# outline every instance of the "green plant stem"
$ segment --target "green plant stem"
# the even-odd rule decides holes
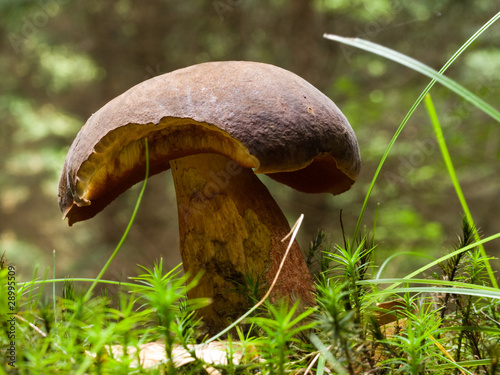
[[[480,246],[485,243],[500,237],[500,233],[496,233],[498,234],[492,235],[474,243],[457,250],[430,263],[420,268],[406,276],[405,275],[405,279],[410,279],[420,273],[438,264],[439,263],[467,250],[473,249],[475,247]],[[494,284],[493,282],[492,284],[497,290],[499,286],[495,286],[496,282],[496,279]]]
[[[390,262],[391,261],[395,258],[401,256],[410,256],[421,257],[429,259],[435,259],[429,255],[416,251],[411,251],[409,252],[400,252],[392,254],[386,258],[380,267],[375,277],[375,279],[380,279],[383,272]]]
[[[477,96],[453,80],[447,77],[442,74],[454,60],[459,55],[480,35],[490,26],[500,18],[500,12],[493,17],[476,32],[453,56],[443,67],[439,72],[424,64],[419,61],[391,49],[363,39],[357,38],[348,38],[335,35],[325,34],[325,38],[341,42],[364,50],[391,60],[408,67],[422,74],[431,78],[459,95],[487,114],[498,122],[500,122],[500,112]]]
[[[368,201],[377,179],[391,149],[411,116],[421,102],[436,82],[448,68],[470,44],[476,40],[484,31],[500,18],[500,11],[480,28],[472,37],[468,39],[435,75],[431,74],[433,78],[416,100],[406,115],[393,136],[379,163],[365,197],[354,233],[353,239],[356,239],[359,232],[363,216],[367,206]],[[422,63],[398,53],[385,47],[357,38],[346,38],[335,35],[331,35],[325,34],[323,37],[369,51],[400,63],[411,68],[420,72]],[[466,100],[475,100],[475,105],[483,101],[479,98],[471,93]],[[500,119],[500,114],[494,108],[493,112],[489,113],[492,117]],[[432,73],[432,69],[428,67],[427,73]],[[465,95],[465,88],[459,94]],[[488,109],[491,106],[487,105]]]
[[[410,280],[402,278],[388,278],[386,279],[376,279],[362,280],[357,282],[357,284],[362,285],[370,285],[368,286],[384,284],[400,283],[422,284],[434,286],[438,285],[450,287],[455,288],[467,288],[481,290],[485,292],[488,291],[497,294],[500,289],[476,284],[462,282],[458,281],[443,280],[437,279],[412,279]]]
[[[442,262],[463,252],[495,239],[500,238],[500,233],[496,234],[488,237],[447,254],[432,262],[431,262],[407,275],[402,279],[397,279],[397,281],[387,287],[385,290],[386,291],[392,290],[398,286],[402,283],[408,281],[417,275],[437,265]],[[366,280],[375,283],[379,283],[379,280],[375,279],[376,280]],[[498,286],[492,289],[498,290]],[[361,283],[366,281],[357,281]]]
[[[475,225],[469,208],[459,182],[444,136],[434,105],[431,98],[430,94],[427,94],[425,98],[425,102],[433,127],[437,139],[445,164],[459,200],[470,226],[472,227],[476,242],[480,240],[480,237]],[[492,285],[496,288],[498,288],[498,284],[495,277],[490,263],[483,245],[481,244],[478,246],[483,257],[485,266]]]
[[[52,283],[53,289],[52,288],[53,296],[53,302],[54,320],[54,324],[57,324],[56,302],[55,283],[55,282]],[[53,253],[53,278],[55,281],[56,277],[56,252],[54,248]]]
[[[64,279],[50,279],[34,281],[26,282],[19,282],[18,285],[22,287],[24,286],[41,284],[50,283],[72,282],[88,282],[93,283],[97,279],[89,278],[66,278]],[[96,281],[99,283],[103,283],[113,285],[125,286],[132,287],[136,286],[136,284],[119,281],[107,280],[103,280],[101,279]]]
[[[146,174],[143,185],[141,190],[131,217],[124,233],[118,244],[106,263],[103,267],[85,295],[83,299],[87,300],[91,297],[91,293],[108,268],[114,258],[117,254],[124,242],[133,223],[139,207],[146,187],[147,181],[149,174],[149,157],[148,142],[146,137],[145,139],[146,167]]]
[[[462,295],[479,297],[484,298],[490,298],[500,300],[500,292],[485,291],[472,288],[458,288],[454,289],[446,287],[424,287],[421,286],[417,287],[406,287],[386,289],[377,291],[372,293],[370,297],[375,299],[379,296],[384,295],[389,295],[407,293],[431,293],[454,294],[458,294]]]

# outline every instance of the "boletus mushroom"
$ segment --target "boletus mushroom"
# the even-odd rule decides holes
[[[289,71],[263,63],[231,61],[205,63],[181,69],[144,81],[112,100],[91,116],[78,134],[68,153],[59,182],[59,203],[64,218],[68,218],[69,225],[93,217],[124,191],[145,177],[145,137],[149,141],[150,175],[171,169],[177,196],[181,253],[184,269],[192,274],[204,271],[200,284],[189,292],[188,298],[211,297],[212,303],[199,312],[209,330],[216,331],[247,309],[248,303],[245,297],[235,289],[237,283],[243,284],[245,275],[260,277],[264,286],[274,277],[287,245],[280,240],[291,230],[287,220],[265,186],[256,175],[262,173],[301,192],[339,194],[349,189],[357,178],[360,166],[359,150],[355,135],[346,118],[332,101],[309,83]],[[298,245],[294,242],[274,291],[274,297],[280,296],[308,304],[313,302],[313,282]]]

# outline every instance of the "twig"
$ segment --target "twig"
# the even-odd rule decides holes
[[[305,375],[307,375],[312,369],[312,368],[319,358],[321,354],[321,352],[318,352],[313,359],[307,368],[304,374]],[[326,350],[330,350],[331,346],[331,345],[324,349]]]
[[[229,326],[205,342],[199,345],[201,347],[217,339],[229,331],[242,321],[247,317],[260,306],[262,305],[269,296],[277,282],[290,249],[294,241],[303,220],[304,216],[302,213],[290,231],[281,241],[282,242],[290,238],[289,244],[284,254],[277,272],[268,290],[259,302],[258,302],[249,310]]]
[[[13,315],[18,319],[26,323],[33,329],[43,337],[46,338],[47,336],[47,334],[37,327],[37,326],[23,318],[23,317],[17,314]]]

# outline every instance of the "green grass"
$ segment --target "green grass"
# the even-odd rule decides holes
[[[144,268],[142,273],[125,282],[103,280],[102,276],[118,253],[131,227],[147,182],[146,178],[131,219],[119,244],[95,279],[56,279],[55,266],[50,280],[47,273],[39,277],[37,270],[30,281],[17,283],[15,324],[16,368],[7,366],[5,358],[12,339],[7,318],[11,317],[7,297],[0,300],[0,355],[2,359],[1,374],[204,374],[211,368],[221,374],[329,374],[496,374],[500,361],[500,291],[483,244],[500,237],[500,232],[482,238],[476,227],[445,141],[445,133],[429,93],[435,82],[441,83],[499,122],[499,111],[442,74],[464,50],[500,17],[500,12],[474,34],[438,72],[408,57],[366,41],[330,36],[334,40],[364,49],[401,63],[432,78],[431,82],[419,96],[388,144],[367,192],[353,235],[345,233],[342,244],[329,244],[327,235],[321,231],[312,241],[305,258],[316,276],[317,306],[304,308],[281,301],[270,304],[266,295],[228,330],[207,338],[195,311],[209,302],[205,300],[187,300],[186,293],[199,280],[180,274],[179,269],[165,270],[161,259],[150,269]],[[429,259],[426,265],[392,279],[383,278],[384,271],[398,257],[410,257],[411,251],[394,254],[381,264],[374,263],[377,247],[375,222],[372,232],[361,233],[365,210],[380,172],[401,132],[416,109],[423,101],[429,114],[429,125],[433,129],[442,154],[446,170],[464,213],[463,218],[457,217],[458,240],[442,257]],[[159,360],[151,367],[142,363],[138,354],[149,343],[157,343]],[[0,261],[0,296],[8,296],[8,260],[2,257]],[[209,351],[222,354],[222,360],[212,363],[204,356]],[[56,295],[55,283],[63,284],[60,295]],[[302,219],[290,236],[293,240]],[[254,290],[256,285],[248,285],[245,290]],[[118,290],[110,293],[107,286]],[[257,282],[248,278],[250,284]]]
[[[360,227],[369,198],[382,168],[391,150],[400,134],[415,111],[420,103],[424,100],[436,82],[440,83],[466,100],[500,123],[500,112],[477,96],[454,81],[445,76],[444,73],[469,46],[483,33],[500,18],[500,11],[486,23],[458,49],[456,53],[446,62],[439,72],[414,59],[390,49],[362,39],[341,37],[336,35],[324,34],[325,38],[336,41],[362,49],[381,56],[406,66],[431,78],[433,78],[416,100],[399,126],[387,147],[380,161],[365,198],[354,234],[354,239],[358,235]],[[431,111],[430,115],[435,131],[442,133],[441,127],[437,122],[437,118]],[[498,288],[498,285],[488,262],[487,267],[491,283]],[[437,140],[442,151],[446,148],[444,137],[437,135]],[[450,159],[443,154],[449,171],[452,176],[453,170]],[[461,192],[457,179],[451,179],[457,192]],[[460,200],[463,206],[467,207],[464,197],[459,195]],[[467,208],[468,218],[473,223],[470,213]],[[428,100],[428,109],[430,104]]]

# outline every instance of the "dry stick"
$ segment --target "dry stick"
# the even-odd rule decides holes
[[[21,316],[17,314],[13,315],[18,319],[26,323],[35,331],[43,337],[46,338],[47,336],[48,335],[44,332],[42,330],[32,323],[25,319]]]
[[[281,261],[279,268],[271,285],[264,297],[254,306],[252,310],[260,306],[268,298],[278,279],[290,249],[300,228],[304,216],[302,213],[299,218],[294,225],[290,231],[281,241],[282,242],[286,241],[291,235],[291,238],[289,244]]]
[[[302,213],[290,231],[281,241],[282,242],[290,238],[289,244],[282,259],[278,270],[268,290],[261,300],[256,304],[249,310],[229,326],[225,329],[214,336],[204,343],[199,345],[201,347],[217,339],[226,333],[234,327],[248,316],[260,306],[264,303],[267,298],[268,298],[277,282],[290,249],[294,241],[304,217]]]
[[[305,375],[312,371],[312,368],[319,358],[321,354],[321,353],[324,350],[321,350],[315,356],[307,368],[304,374]],[[324,349],[325,350],[329,350],[332,346],[333,345],[330,345]]]

